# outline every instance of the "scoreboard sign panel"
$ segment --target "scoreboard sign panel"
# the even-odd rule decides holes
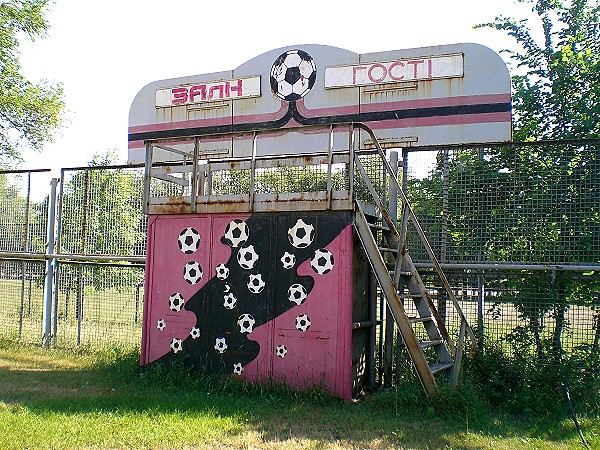
[[[402,82],[409,81],[462,77],[464,72],[463,54],[401,60],[387,62],[379,62],[339,67],[325,68],[325,88],[348,87]]]
[[[330,144],[328,126],[360,121],[374,129],[377,137],[390,146],[452,145],[466,143],[504,142],[511,140],[511,111],[510,78],[507,67],[498,54],[479,44],[452,44],[446,45],[361,54],[323,45],[299,45],[272,50],[256,57],[229,71],[152,82],[139,92],[132,103],[129,116],[129,162],[144,162],[146,141],[160,141],[185,152],[192,152],[193,137],[200,137],[200,154],[215,157],[247,157],[253,153],[252,131],[276,131],[271,133],[259,133],[256,148],[257,155],[303,154],[326,151]],[[347,148],[348,136],[343,127],[337,127],[334,134],[334,151]],[[369,145],[367,137],[360,135],[359,146]],[[159,152],[153,157],[159,160],[165,156]]]

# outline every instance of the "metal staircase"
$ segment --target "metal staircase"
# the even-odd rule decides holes
[[[419,378],[425,390],[430,397],[435,397],[438,392],[435,374],[444,373],[453,385],[458,382],[466,336],[472,344],[469,354],[475,353],[477,342],[474,333],[469,325],[422,229],[393,170],[372,130],[364,124],[354,123],[353,127],[366,131],[377,149],[392,186],[397,193],[401,211],[398,224],[390,215],[356,154],[353,159],[360,175],[364,181],[372,197],[377,210],[375,214],[367,214],[363,203],[356,201],[355,228],[394,320],[398,327]],[[460,321],[456,345],[451,339],[448,331],[410,257],[407,246],[407,231],[410,221],[425,248]],[[417,315],[408,316],[405,302],[413,302]]]

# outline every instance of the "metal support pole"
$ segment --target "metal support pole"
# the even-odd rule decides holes
[[[448,220],[449,208],[449,199],[448,195],[449,185],[449,150],[445,148],[442,152],[442,213],[441,222],[440,245],[440,263],[447,263]],[[444,321],[446,320],[447,304],[448,296],[445,290],[441,289],[438,296],[438,310],[440,315]]]
[[[55,261],[52,257],[46,261],[46,276],[44,292],[43,327],[42,344],[48,348],[52,339],[52,318],[54,269]],[[58,179],[53,177],[50,184],[51,188],[48,206],[47,246],[47,254],[53,254],[55,245],[56,205],[56,194]]]
[[[30,207],[31,185],[31,172],[28,172],[27,192],[25,216],[25,221],[23,245],[22,248],[24,252],[27,252],[29,245],[29,225]],[[19,323],[18,336],[19,342],[22,338],[23,318],[24,311],[25,283],[26,263],[23,259],[21,262],[21,286],[19,316]]]
[[[394,371],[393,366],[397,346],[401,343],[396,339],[396,347],[394,344],[395,324],[393,316],[388,305],[386,308],[385,335],[385,361],[386,365],[385,370],[385,386],[388,387],[392,385]],[[397,225],[398,208],[397,203],[398,190],[394,183],[390,183],[389,187],[388,210],[389,215],[394,225]],[[398,171],[398,151],[390,151],[390,164],[393,172],[397,177]],[[384,188],[386,187],[384,177]]]
[[[249,204],[249,208],[251,212],[254,210],[255,184],[256,159],[257,147],[257,132],[254,132],[253,137],[252,151],[251,168],[250,178],[251,177],[250,183]]]

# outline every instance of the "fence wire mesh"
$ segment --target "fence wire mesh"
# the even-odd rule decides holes
[[[144,267],[72,263],[59,263],[58,268],[57,294],[55,300],[55,309],[54,338],[57,346],[68,347],[75,345],[88,347],[109,346],[135,347],[141,343]]]
[[[446,270],[448,279],[471,324],[475,326],[481,341],[500,342],[516,351],[511,342],[521,339],[532,354],[559,336],[566,352],[583,347],[598,350],[600,335],[600,280],[597,271],[560,271],[552,267],[559,264],[600,265],[600,141],[585,141],[435,149],[410,149],[404,152],[404,182],[414,209],[440,262],[465,264],[464,269]],[[92,260],[96,255],[143,256],[146,251],[146,218],[142,213],[144,178],[142,167],[114,166],[62,170],[57,252],[91,258],[86,264],[65,259],[58,261],[54,298],[55,315],[54,328],[55,344],[66,347],[122,344],[140,345],[144,268],[128,265],[103,265]],[[0,336],[40,344],[44,282],[49,173],[4,173],[0,173],[0,252],[35,252],[41,257],[36,261],[0,258]],[[328,168],[316,164],[308,167],[260,169],[258,192],[289,192],[323,190]],[[243,168],[233,171],[215,171],[202,184],[211,195],[248,194],[251,170]],[[382,198],[386,198],[387,182],[383,165],[376,155],[364,153],[358,157]],[[423,270],[423,278],[447,318],[449,331],[456,334],[458,323],[452,323],[453,311],[432,271]],[[333,190],[349,189],[348,165],[340,163],[332,167]],[[181,185],[154,178],[151,189],[155,195],[182,195]],[[480,263],[538,264],[539,271],[480,269]],[[415,263],[429,261],[414,232],[409,230],[409,249]],[[367,187],[355,169],[354,197],[365,202],[371,199]],[[36,183],[46,187],[42,196],[34,195]]]

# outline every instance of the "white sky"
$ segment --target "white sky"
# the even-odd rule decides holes
[[[339,47],[358,53],[363,53],[451,43],[472,42],[483,44],[498,52],[513,43],[503,33],[489,29],[473,29],[474,24],[491,21],[499,14],[521,18],[530,14],[530,6],[511,0],[491,0],[418,1],[388,0],[357,2],[331,0],[275,1],[271,0],[255,1],[130,0],[91,2],[79,0],[57,0],[47,15],[51,27],[48,38],[23,42],[21,49],[22,72],[34,82],[41,79],[63,83],[66,102],[66,126],[56,134],[54,143],[47,144],[42,153],[25,152],[25,162],[19,167],[30,169],[71,167],[87,165],[94,153],[116,148],[122,162],[126,162],[128,115],[130,104],[137,92],[150,81],[233,69],[246,61],[266,51],[288,45],[319,44]]]

